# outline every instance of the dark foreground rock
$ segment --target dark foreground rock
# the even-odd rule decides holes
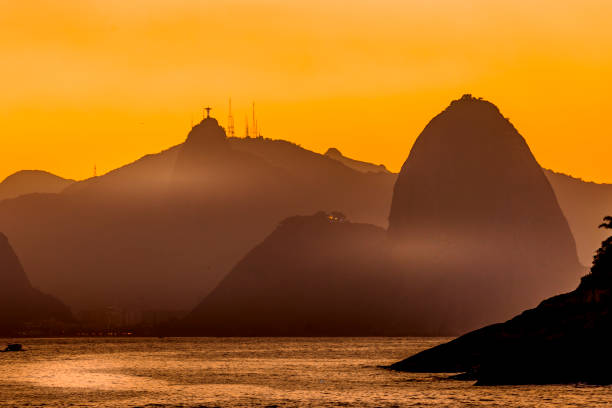
[[[452,341],[414,355],[389,367],[394,370],[414,372],[442,372],[465,373],[464,377],[475,379],[478,385],[568,383],[584,382],[594,384],[611,384],[612,345],[612,317],[610,313],[612,298],[612,237],[606,240],[597,254],[590,274],[583,278],[578,288],[572,292],[553,297],[542,302],[537,308],[525,311],[520,315],[502,324],[496,324],[471,332]]]

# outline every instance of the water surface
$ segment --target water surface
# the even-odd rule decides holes
[[[297,406],[328,407],[364,406],[369,407],[555,407],[562,406],[585,407],[602,407],[612,405],[612,387],[594,387],[582,385],[474,387],[471,382],[448,381],[443,375],[399,373],[377,368],[449,339],[435,338],[259,338],[139,339],[79,338],[75,339],[32,339],[20,340],[29,351],[21,353],[0,353],[0,406],[15,407],[238,407]],[[0,340],[1,345],[11,340]]]

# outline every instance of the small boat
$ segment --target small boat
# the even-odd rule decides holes
[[[24,351],[22,344],[17,344],[17,343],[15,344],[8,344],[6,348],[2,351],[5,352],[13,352]]]

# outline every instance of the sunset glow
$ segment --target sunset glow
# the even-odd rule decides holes
[[[237,136],[243,136],[252,101],[256,100],[260,127],[265,137],[289,140],[320,153],[333,146],[348,156],[385,165],[397,172],[418,135],[430,119],[465,92],[494,102],[525,137],[540,165],[596,182],[612,182],[612,138],[609,122],[612,112],[612,31],[609,27],[612,3],[606,0],[558,1],[399,1],[301,1],[260,0],[202,1],[119,0],[5,1],[0,2],[0,47],[3,59],[0,69],[1,178],[23,168],[44,169],[65,177],[81,179],[91,176],[95,164],[100,174],[184,141],[192,121],[200,121],[203,106],[213,106],[212,114],[225,127],[228,97],[232,97]]]

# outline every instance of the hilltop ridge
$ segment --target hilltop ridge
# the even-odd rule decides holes
[[[14,198],[22,195],[34,193],[58,193],[60,192],[75,182],[74,180],[66,179],[45,171],[39,170],[21,170],[5,178],[0,184],[0,201],[6,199]]]
[[[193,335],[220,336],[350,336],[407,334],[410,330],[397,319],[402,309],[401,302],[396,302],[404,281],[395,273],[386,267],[385,246],[385,230],[372,225],[350,222],[339,212],[319,212],[310,216],[294,216],[283,220],[272,233],[246,255],[221,282],[192,312],[181,325],[181,332]]]
[[[355,170],[367,173],[369,172],[376,173],[385,173],[389,174],[391,173],[383,164],[375,165],[371,163],[363,161],[353,159],[345,156],[336,148],[332,147],[326,151],[325,156],[334,159]]]

